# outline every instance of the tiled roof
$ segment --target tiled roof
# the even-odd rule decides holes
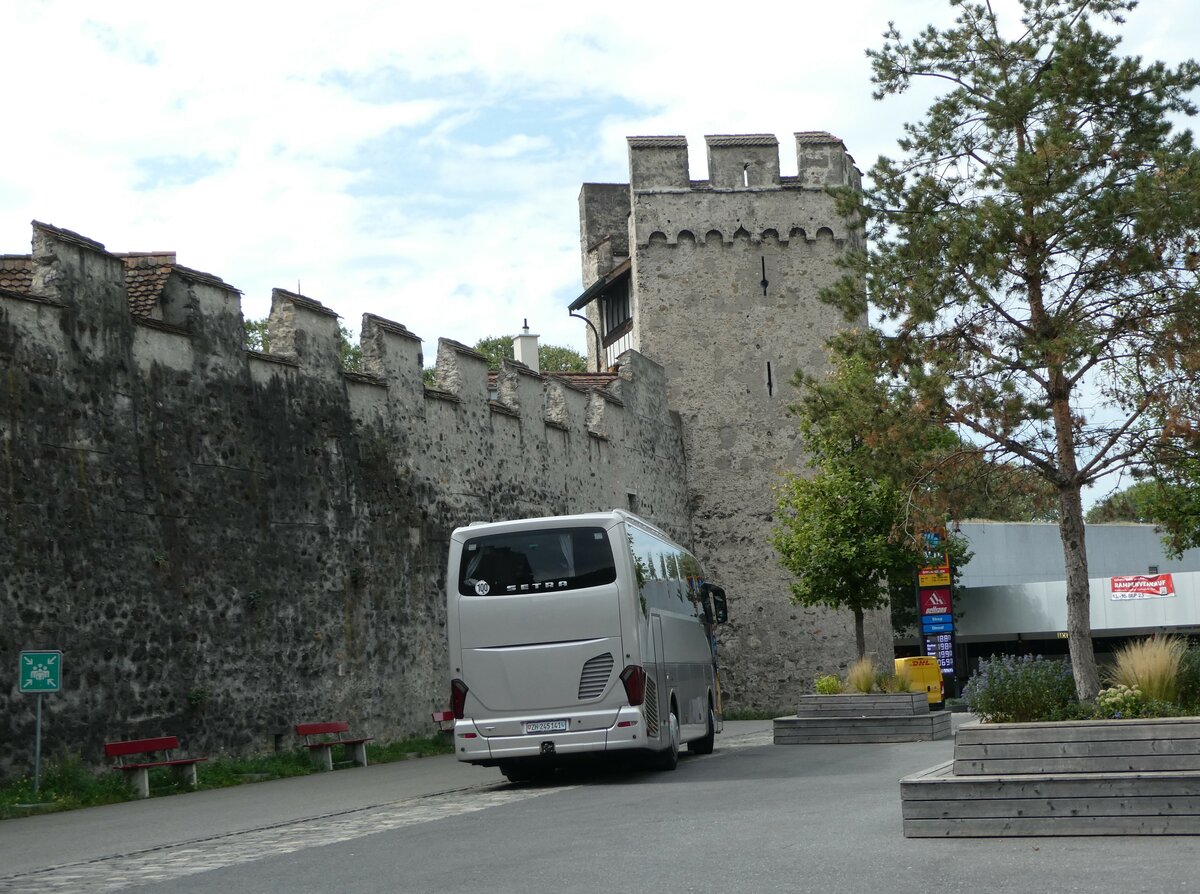
[[[747,146],[751,145],[778,146],[778,139],[772,134],[747,134],[745,135],[706,135],[705,139],[707,146]]]
[[[585,390],[592,388],[604,389],[619,377],[616,372],[556,372],[542,371],[542,375],[558,378],[578,389]],[[495,387],[499,377],[497,372],[489,370],[488,379],[489,387]]]
[[[628,145],[632,147],[684,148],[688,147],[686,137],[682,136],[635,136],[627,138]]]
[[[277,287],[272,289],[272,304],[277,296],[286,299],[295,305],[311,311],[333,317],[340,317],[337,313],[317,300],[301,294]]]
[[[819,131],[809,131],[807,132],[796,132],[795,136],[797,143],[805,144],[810,143],[815,144],[842,143],[841,139],[827,132]]]
[[[0,288],[23,294],[30,294],[32,287],[32,255],[0,255]]]
[[[129,309],[131,314],[142,317],[151,317],[158,303],[164,286],[171,273],[176,261],[175,252],[149,252],[147,253],[123,253],[115,255],[124,262]]]
[[[563,380],[576,387],[582,389],[596,388],[604,389],[619,377],[617,373],[611,372],[556,372],[547,374]]]

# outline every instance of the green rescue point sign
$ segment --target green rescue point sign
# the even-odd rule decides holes
[[[62,652],[57,650],[49,651],[26,651],[20,653],[19,662],[20,691],[24,693],[35,693],[58,692],[61,687]]]

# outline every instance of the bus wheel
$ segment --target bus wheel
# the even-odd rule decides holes
[[[703,738],[693,741],[688,744],[688,749],[690,753],[705,755],[713,753],[715,741],[715,713],[710,705],[707,718],[707,730],[706,734]]]
[[[536,762],[510,761],[499,764],[499,768],[503,775],[512,783],[518,783],[543,782],[547,780],[553,775],[554,769],[553,765]]]
[[[668,722],[669,738],[668,747],[659,753],[656,763],[657,769],[668,771],[675,769],[678,763],[681,733],[677,710],[673,702]]]

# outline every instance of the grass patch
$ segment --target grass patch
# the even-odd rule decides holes
[[[421,737],[383,744],[367,743],[367,758],[369,763],[385,763],[409,759],[414,756],[423,757],[453,753],[453,744],[449,736],[435,736],[431,737]]]
[[[39,789],[35,794],[32,774],[18,778],[0,786],[0,819],[114,803],[132,799],[132,793],[125,781],[112,771],[105,775],[98,774],[84,764],[79,755],[68,755],[55,760],[43,762]]]
[[[34,793],[32,774],[0,784],[0,819],[5,819],[133,800],[134,796],[125,774],[107,769],[96,770],[84,764],[79,755],[66,755],[43,761],[39,792]],[[277,779],[308,775],[316,772],[306,748],[246,757],[218,757],[197,765],[198,790],[209,790]],[[368,763],[387,763],[409,759],[412,755],[427,756],[452,753],[452,746],[448,738],[420,737],[388,743],[368,744]],[[152,797],[183,793],[191,790],[174,772],[165,768],[150,771],[150,791]]]

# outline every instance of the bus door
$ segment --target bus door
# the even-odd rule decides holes
[[[652,707],[655,708],[655,716],[651,721],[655,727],[662,731],[662,735],[667,735],[664,723],[670,712],[670,679],[667,669],[663,639],[661,615],[654,613],[651,618],[654,665],[654,678],[657,692],[657,696]]]

